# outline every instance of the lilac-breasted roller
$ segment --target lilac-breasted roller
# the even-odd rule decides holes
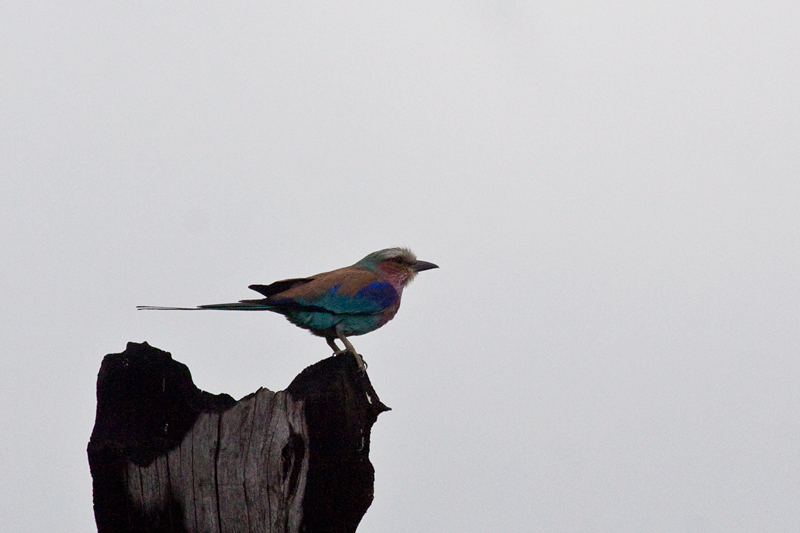
[[[336,353],[350,351],[355,355],[360,367],[364,368],[363,362],[346,337],[368,333],[381,327],[393,318],[399,309],[403,290],[413,279],[418,272],[439,267],[435,264],[419,260],[408,248],[389,248],[369,254],[354,265],[304,278],[286,279],[267,285],[250,285],[249,288],[262,294],[265,298],[241,301],[237,303],[207,304],[192,308],[148,306],[137,306],[141,310],[219,310],[270,311],[282,314],[292,323],[320,337],[324,337]],[[338,337],[346,348],[340,351],[335,341]]]

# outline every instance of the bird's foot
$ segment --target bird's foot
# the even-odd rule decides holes
[[[333,355],[336,356],[343,354],[349,353],[353,355],[360,371],[365,372],[368,366],[361,355],[359,354],[353,349],[348,348],[340,349],[336,348],[333,352]]]
[[[334,355],[337,355],[348,352],[353,354],[359,369],[362,373],[366,373],[367,366],[361,355],[357,353],[355,349],[344,334],[337,332],[338,339],[341,340],[345,347],[344,349],[340,350],[332,337],[327,338],[327,343],[334,349]]]
[[[367,368],[367,365],[362,356],[353,350],[345,349],[344,352],[352,353],[358,366],[360,372],[365,373]]]

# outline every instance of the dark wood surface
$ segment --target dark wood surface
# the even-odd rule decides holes
[[[124,353],[106,355],[98,375],[96,423],[87,449],[93,481],[95,518],[100,532],[354,532],[373,499],[374,470],[368,458],[371,426],[386,407],[379,400],[365,373],[360,373],[351,353],[333,356],[307,368],[285,390],[275,393],[263,388],[237,401],[227,395],[213,395],[197,389],[186,366],[172,359],[171,355],[146,344],[129,343]]]

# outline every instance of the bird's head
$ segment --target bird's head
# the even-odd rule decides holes
[[[439,266],[429,262],[418,260],[414,254],[407,248],[399,248],[390,248],[371,253],[356,264],[373,271],[380,272],[396,286],[402,287],[408,284],[415,276],[419,272],[435,268]]]

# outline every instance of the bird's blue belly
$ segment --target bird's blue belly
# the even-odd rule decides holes
[[[381,315],[335,314],[317,311],[293,311],[289,313],[284,312],[287,319],[294,324],[302,328],[307,329],[316,335],[327,337],[336,335],[336,326],[346,336],[355,336],[365,334],[378,328],[381,324]]]

